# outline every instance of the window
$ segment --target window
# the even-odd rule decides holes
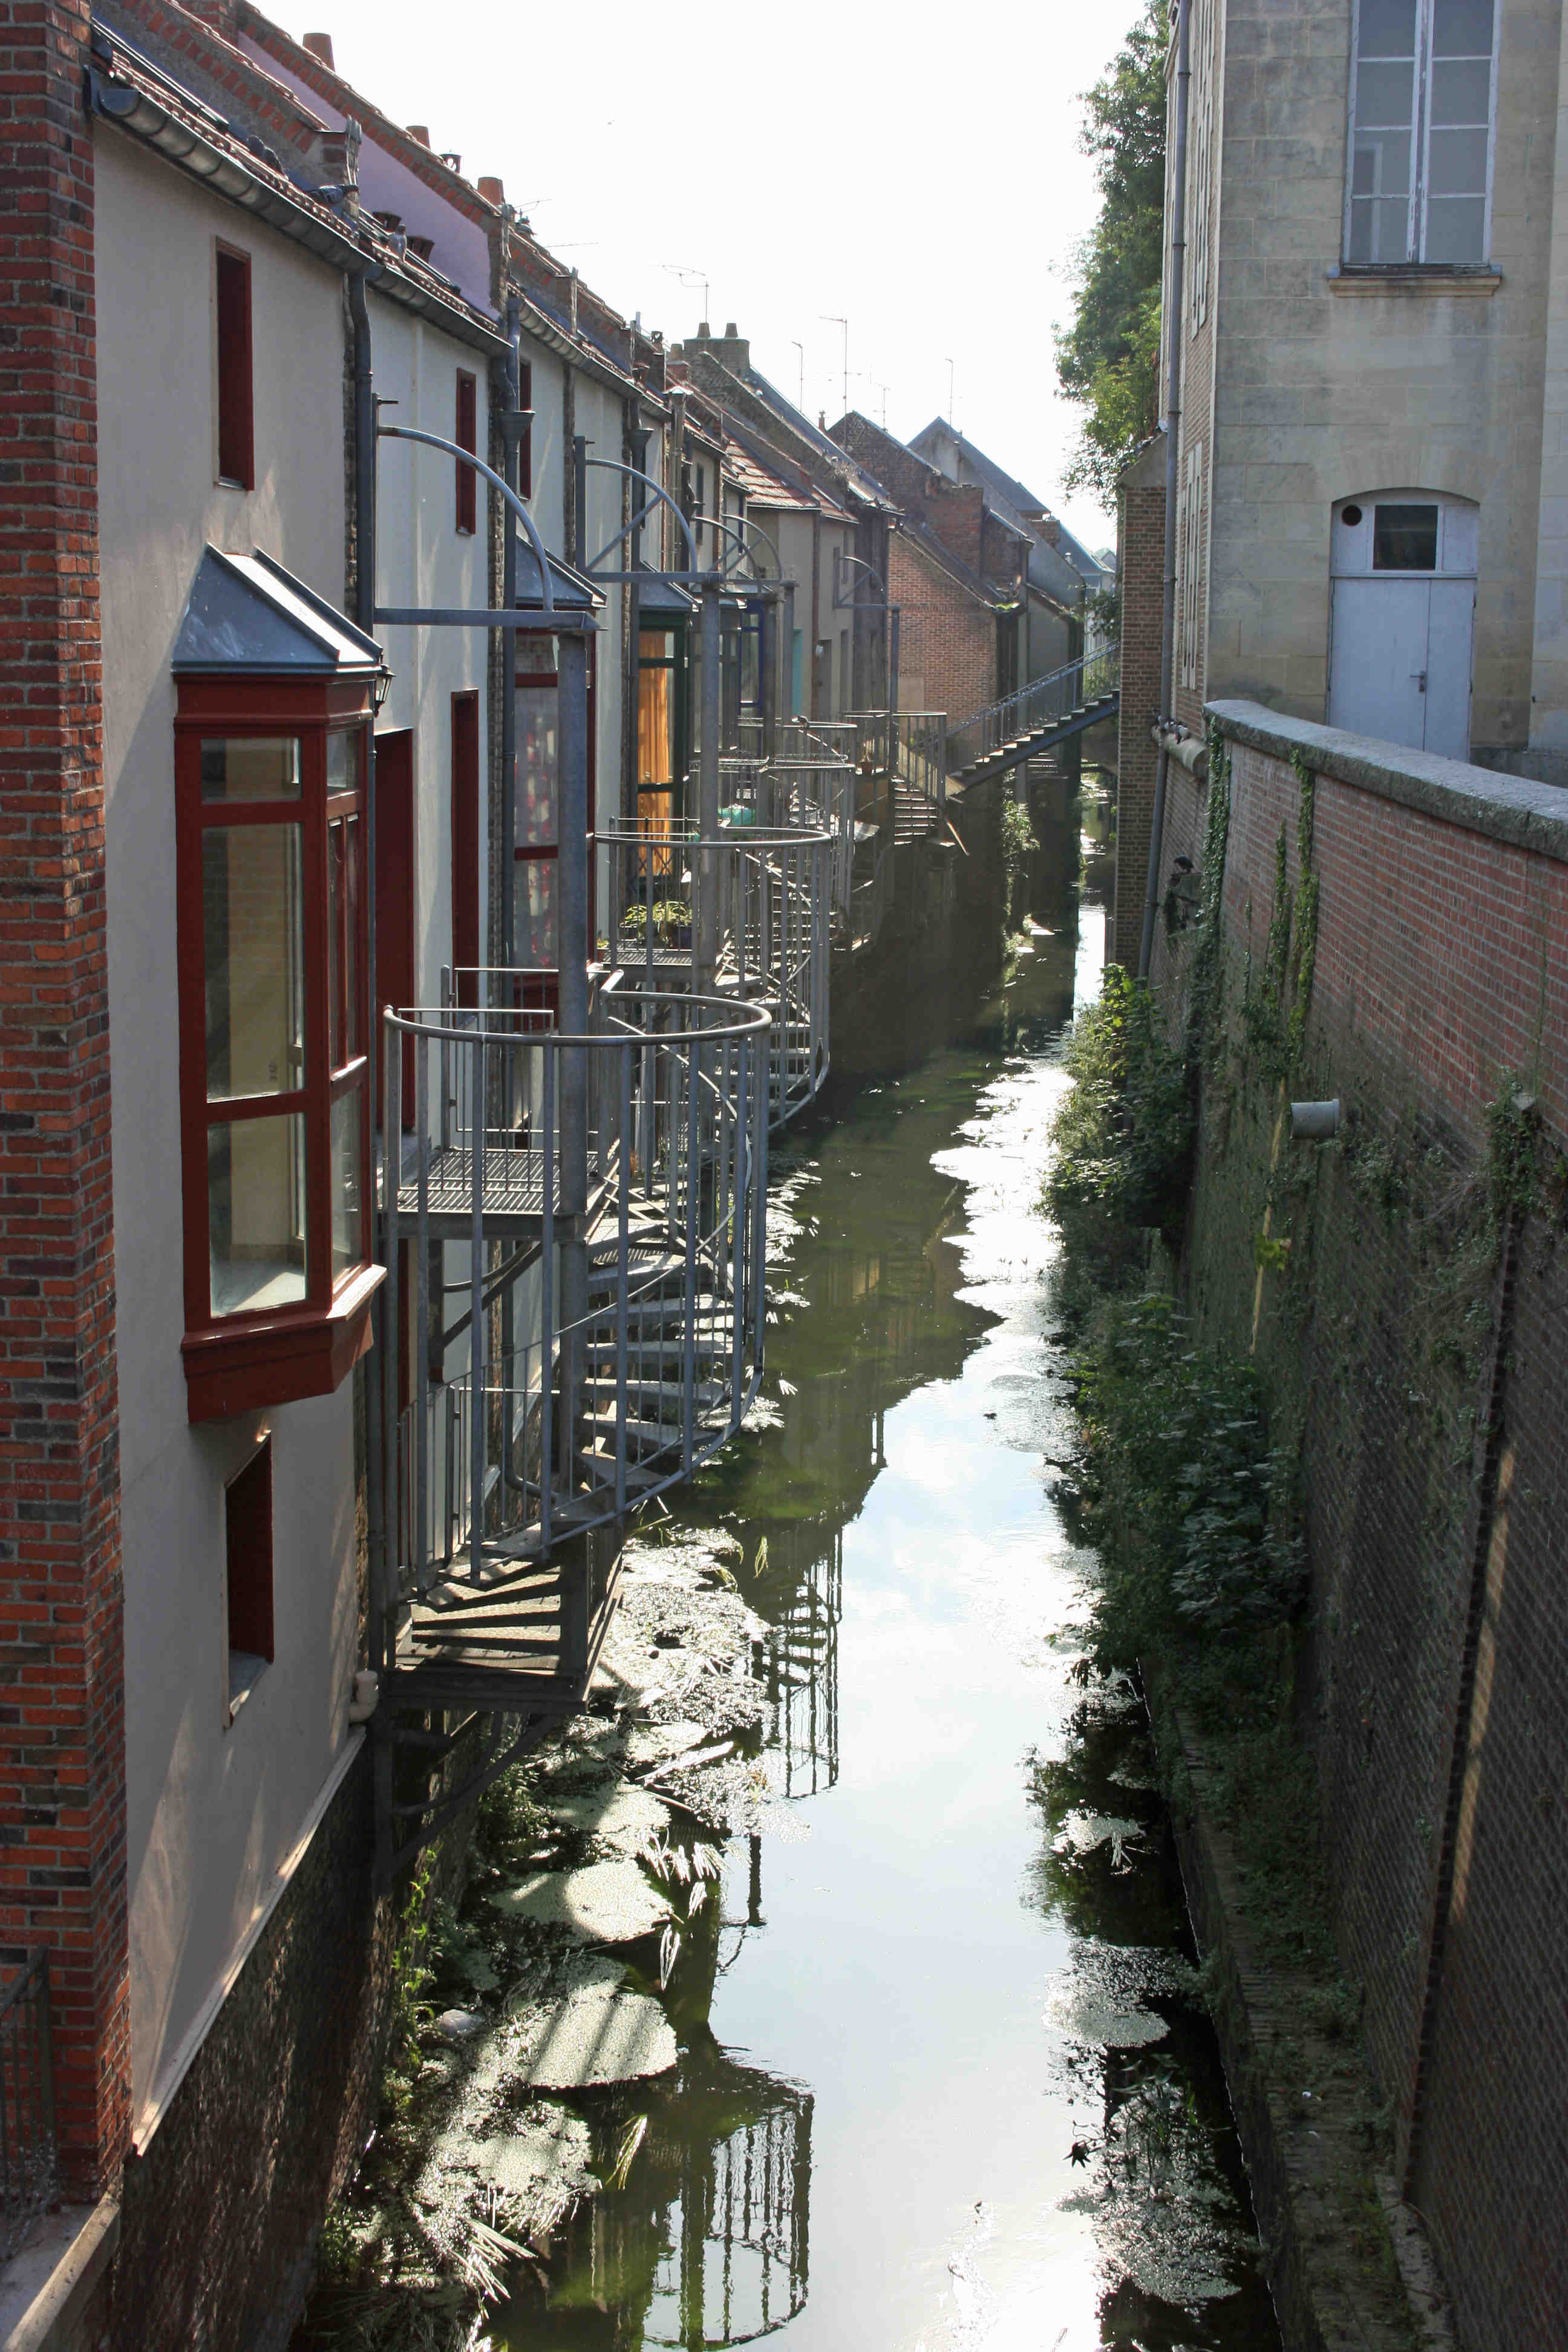
[[[521,428],[518,445],[518,467],[520,493],[525,499],[532,496],[531,439],[532,436],[531,415],[532,403],[531,363],[524,362],[520,363],[519,377],[519,400],[521,410],[529,413],[531,421]]]
[[[513,961],[518,968],[553,973],[558,965],[557,891],[559,851],[559,677],[556,637],[519,631],[516,642],[516,800],[514,831]],[[587,766],[590,780],[595,773],[595,704],[594,647],[588,650],[587,712]],[[592,820],[590,815],[590,891],[594,866]]]
[[[1351,265],[1424,264],[1455,266],[1481,264],[1488,257],[1491,131],[1495,89],[1495,0],[1358,0],[1352,78],[1350,161],[1346,205],[1345,253]]]
[[[1186,236],[1187,303],[1191,334],[1196,335],[1206,320],[1210,276],[1210,224],[1213,187],[1215,0],[1194,0],[1190,35],[1192,72],[1190,152],[1187,194],[1188,221]]]
[[[250,257],[221,245],[216,247],[216,467],[219,482],[248,490],[254,487],[253,389]]]
[[[471,1008],[479,1003],[478,973],[480,959],[480,892],[479,698],[475,693],[454,694],[451,704],[451,947],[455,1003]]]
[[[1377,504],[1374,509],[1373,548],[1373,571],[1431,572],[1437,568],[1438,507],[1435,504]],[[1347,509],[1345,519],[1348,523],[1353,509]]]
[[[225,1490],[227,1676],[227,1700],[230,1721],[274,1654],[272,1442],[267,1433],[244,1467],[227,1484]]]
[[[478,412],[476,378],[471,373],[458,369],[456,375],[456,425],[454,437],[459,448],[477,454]],[[473,468],[459,459],[455,461],[456,487],[456,529],[459,533],[470,535],[476,530],[477,507],[477,477]]]
[[[1202,684],[1202,601],[1200,590],[1203,542],[1204,459],[1205,448],[1201,442],[1187,448],[1178,509],[1179,622],[1181,652],[1179,674],[1182,687],[1197,692]]]

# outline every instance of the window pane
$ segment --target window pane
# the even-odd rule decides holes
[[[1435,0],[1433,24],[1433,48],[1435,56],[1490,56],[1493,41],[1494,0]]]
[[[331,1116],[331,1277],[334,1285],[347,1270],[363,1263],[362,1089],[354,1085],[332,1102]]]
[[[278,799],[295,800],[300,796],[300,746],[298,739],[240,738],[203,740],[201,747],[201,795],[204,803],[248,802]]]
[[[557,961],[556,928],[556,861],[552,859],[519,860],[516,869],[515,930],[518,955],[522,968],[553,968]]]
[[[328,950],[329,1065],[335,1069],[344,1062],[342,980],[341,948],[346,906],[345,828],[342,823],[334,823],[328,827],[328,875],[329,880]]]
[[[1451,62],[1435,65],[1432,74],[1432,121],[1435,125],[1467,124],[1487,125],[1489,119],[1490,65],[1487,60]]]
[[[1349,260],[1353,263],[1380,264],[1401,263],[1409,259],[1409,208],[1406,195],[1375,201],[1352,198]]]
[[[674,782],[675,738],[674,672],[668,668],[642,669],[638,682],[638,716],[637,775],[639,784],[668,785]]]
[[[1484,129],[1434,130],[1430,137],[1428,190],[1433,196],[1485,194],[1488,134]]]
[[[361,988],[361,931],[363,896],[363,830],[360,817],[349,818],[346,828],[347,898],[345,932],[346,947],[344,977],[346,1058],[352,1060],[365,1050],[363,1031]]]
[[[216,1318],[303,1303],[307,1290],[304,1199],[305,1119],[302,1114],[293,1113],[248,1120],[224,1122],[208,1129],[208,1199],[211,1310]]]
[[[326,761],[326,784],[329,793],[358,790],[361,779],[362,736],[359,730],[330,733],[327,738]]]
[[[1408,132],[1358,134],[1353,163],[1352,196],[1404,196],[1408,194],[1410,139]]]
[[[300,827],[295,824],[208,827],[203,834],[204,933],[208,1100],[296,1090],[304,1080]]]
[[[644,627],[639,632],[639,659],[644,662],[658,661],[675,661],[675,632]]]
[[[518,633],[516,651],[516,676],[554,676],[557,669],[557,646],[554,635]]]
[[[1479,197],[1433,199],[1427,207],[1426,237],[1424,257],[1428,262],[1459,265],[1479,263],[1484,260],[1485,200]]]
[[[556,800],[558,764],[558,688],[552,687],[517,688],[517,770],[519,802],[515,839],[517,846],[532,847],[554,845],[556,838]]]
[[[1415,0],[1362,0],[1359,23],[1358,56],[1362,58],[1414,57],[1416,16]]]
[[[1358,148],[1367,130],[1386,126],[1406,131],[1412,120],[1413,67],[1405,64],[1363,65],[1357,72],[1356,131]]]
[[[1438,510],[1435,505],[1380,505],[1375,508],[1373,563],[1374,570],[1429,571],[1436,570]]]

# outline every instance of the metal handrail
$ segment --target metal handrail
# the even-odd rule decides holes
[[[1114,642],[1083,655],[954,723],[950,729],[950,768],[955,772],[1012,742],[1047,728],[1073,712],[1118,690],[1120,642]]]
[[[406,1311],[415,1340],[406,1406],[389,1381],[386,1412],[395,1601],[414,1601],[454,1577],[485,1587],[686,1475],[740,1426],[762,1377],[770,1019],[763,1006],[605,987],[591,1033],[563,1034],[538,1008],[506,1003],[502,972],[481,1007],[415,1008],[384,1014],[388,1134],[402,1131],[405,1055],[413,1060],[413,1130],[396,1181],[386,1184],[386,1263],[412,1244],[408,1297],[386,1286],[386,1360],[406,1360],[398,1324]],[[444,1317],[443,1244],[467,1250],[467,1313],[448,1328]]]
[[[58,2200],[58,2172],[55,2129],[48,1948],[34,1948],[18,1976],[0,1992],[0,2262],[10,2259],[37,2216]]]

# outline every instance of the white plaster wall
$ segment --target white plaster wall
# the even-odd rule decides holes
[[[352,1391],[221,1424],[190,1428],[179,1349],[184,1327],[178,1071],[172,648],[205,543],[268,551],[339,605],[344,590],[343,310],[337,274],[104,127],[96,126],[100,468],[111,1068],[125,1637],[128,1848],[134,2099],[139,2109],[210,1993],[293,1844],[343,1742],[355,1637]],[[274,1434],[276,1661],[227,1728],[222,1485],[253,1445],[260,1417]],[[216,235],[252,254],[257,488],[251,494],[215,487],[212,248]]]
[[[488,910],[489,736],[488,631],[437,626],[378,629],[394,677],[377,722],[378,732],[414,729],[416,867],[416,956],[421,1003],[437,1005],[440,970],[451,961],[451,697],[470,690],[479,695],[480,950]],[[376,561],[378,604],[484,609],[489,597],[487,484],[476,477],[476,530],[468,537],[456,528],[456,459],[426,446],[383,441],[379,452]],[[489,433],[489,362],[487,354],[435,329],[370,289],[367,300],[376,393],[396,403],[384,420],[456,438],[456,373],[462,369],[477,378],[477,451],[486,457]]]

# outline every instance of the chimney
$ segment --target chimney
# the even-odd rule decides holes
[[[406,127],[408,136],[428,150],[431,145],[429,129],[425,125],[412,124]]]
[[[332,38],[329,33],[318,31],[305,33],[302,37],[302,47],[331,71],[335,71]]]
[[[499,209],[504,201],[504,191],[503,181],[500,176],[483,175],[478,181],[478,192],[482,198]]]

